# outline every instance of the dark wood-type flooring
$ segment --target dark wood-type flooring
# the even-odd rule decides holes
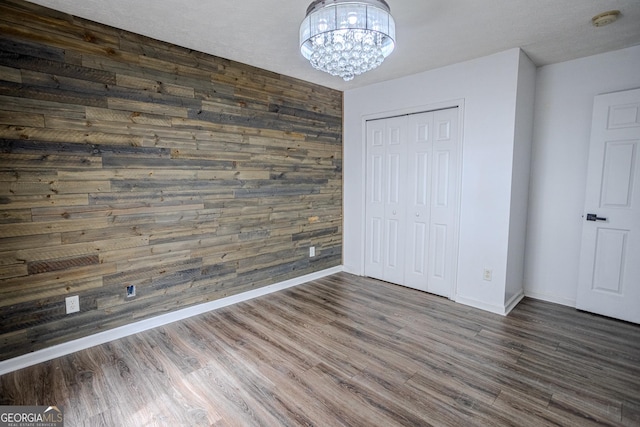
[[[485,425],[541,426],[640,425],[640,327],[540,301],[525,298],[508,317],[494,315],[418,291],[343,273],[151,330],[24,369],[0,377],[0,403],[7,405],[63,405],[67,426],[278,426],[283,425],[348,426],[462,426]]]

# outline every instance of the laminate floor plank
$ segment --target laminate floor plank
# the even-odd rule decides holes
[[[425,390],[420,388],[415,379],[411,379],[406,383],[401,385],[386,381],[376,374],[368,372],[361,376],[354,378],[354,380],[364,384],[382,396],[393,396],[395,403],[416,416],[418,420],[404,425],[460,426],[465,425],[487,425],[480,417],[476,417],[465,407],[478,403],[458,390],[453,396]],[[459,400],[465,402],[463,406],[456,404],[451,404],[450,400]],[[493,425],[499,425],[499,420],[495,418],[492,421]]]
[[[612,369],[604,365],[598,366],[583,363],[579,363],[574,359],[560,353],[549,354],[529,352],[523,355],[512,369],[517,372],[524,370],[524,375],[537,375],[539,380],[555,390],[567,391],[576,393],[582,390],[589,390],[592,384],[599,384],[597,396],[619,400],[632,399],[640,393],[638,386],[638,380],[640,376],[636,375],[633,370],[617,369]]]
[[[640,403],[636,401],[634,402],[626,399],[623,403],[622,422],[624,426],[636,426],[640,425]]]
[[[336,345],[318,333],[318,326],[307,323],[294,313],[281,310],[276,306],[270,305],[271,313],[273,314],[272,321],[284,330],[291,331],[293,341],[299,345],[299,348],[305,349],[318,357],[322,362],[342,371],[346,376],[351,377],[357,374],[364,367],[363,363],[348,354],[343,347]]]
[[[582,342],[589,345],[610,350],[614,352],[623,352],[640,357],[640,329],[637,325],[580,311],[564,306],[559,306],[547,302],[525,299],[518,305],[519,310],[513,313],[512,319],[523,319],[530,326],[537,325],[545,332],[567,340]]]
[[[331,340],[346,348],[345,353],[360,360],[367,370],[374,370],[388,376],[406,381],[416,372],[422,369],[424,365],[410,354],[398,350],[390,345],[394,337],[378,334],[374,331],[368,331],[352,325],[346,325],[341,321],[336,321],[320,332]]]
[[[309,348],[306,346],[307,342],[303,339],[304,333],[292,328],[288,329],[284,326],[270,320],[274,318],[274,315],[264,314],[251,310],[247,309],[251,307],[243,306],[242,317],[246,320],[251,320],[254,328],[263,336],[277,334],[279,340],[275,341],[269,339],[263,343],[263,346],[272,346],[272,351],[267,350],[267,353],[271,353],[271,359],[275,358],[286,360],[286,367],[293,368],[297,367],[302,370],[308,369],[314,366],[322,360],[316,352],[309,351]],[[253,343],[249,340],[243,338],[242,346],[238,346],[237,343],[230,342],[229,345],[235,345],[235,351],[239,353],[246,352],[246,358],[249,360],[253,359],[264,360],[263,352],[259,350],[252,350],[247,346],[255,347],[255,343]],[[209,335],[216,332],[208,331]]]
[[[571,427],[581,427],[596,426],[596,423],[586,420],[581,420],[578,422],[575,420],[549,410],[547,405],[540,405],[528,399],[524,396],[507,392],[501,392],[493,405],[503,413],[508,418],[512,425],[538,427],[552,426]],[[521,416],[526,413],[526,417]]]
[[[342,376],[340,372],[325,364],[321,363],[312,369],[304,373],[302,377],[312,388],[316,394],[324,398],[331,410],[339,414],[339,418],[352,426],[379,425],[397,426],[408,425],[402,420],[406,418],[406,414],[389,415],[389,399],[373,399],[374,394],[367,388],[359,387],[353,379]]]
[[[0,376],[0,405],[56,405],[64,407],[66,426],[77,426],[412,426],[640,426],[640,326],[526,298],[506,317],[484,312],[429,294],[367,278],[341,273],[163,326]]]
[[[507,389],[511,392],[526,395],[528,399],[544,404],[549,401],[552,394],[548,387],[539,381],[538,377],[522,377],[512,370],[516,363],[504,362],[493,362],[489,359],[475,357],[471,353],[471,357],[459,354],[449,348],[441,348],[433,346],[428,343],[420,346],[416,352],[416,357],[424,358],[424,362],[428,369],[424,371],[424,375],[430,375],[434,372],[440,371],[456,382],[467,384],[468,388],[483,390],[502,390]]]

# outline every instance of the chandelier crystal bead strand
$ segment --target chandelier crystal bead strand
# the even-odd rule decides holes
[[[300,27],[300,38],[301,52],[314,68],[324,71],[332,75],[341,77],[347,82],[356,76],[379,66],[395,48],[395,23],[390,13],[390,8],[384,0],[316,0],[308,7],[306,16]]]

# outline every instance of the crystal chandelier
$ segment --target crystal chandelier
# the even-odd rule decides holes
[[[390,13],[390,8],[384,0],[315,0],[308,7],[305,18],[300,27],[300,42],[302,55],[310,61],[311,65],[315,68],[343,78],[346,81],[352,80],[355,76],[378,67],[395,48],[395,23]]]

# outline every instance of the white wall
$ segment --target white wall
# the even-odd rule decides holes
[[[387,82],[344,92],[344,266],[346,271],[356,274],[364,273],[364,118],[379,115],[424,111],[425,107],[463,104],[463,168],[456,300],[496,312],[504,311],[511,196],[518,74],[522,52],[518,49],[512,49],[501,53]],[[493,269],[493,281],[482,280],[483,267]],[[511,249],[524,252],[523,247]]]
[[[537,74],[529,208],[526,250],[525,281],[525,293],[529,296],[575,307],[585,187],[593,98],[598,94],[640,87],[640,45],[630,48],[539,68]]]
[[[536,73],[536,68],[532,61],[521,51],[516,100],[516,108],[511,202],[511,206],[506,286],[505,293],[505,304],[508,305],[523,294],[524,290],[525,249],[528,205],[528,194],[530,175],[531,149],[532,144]]]

